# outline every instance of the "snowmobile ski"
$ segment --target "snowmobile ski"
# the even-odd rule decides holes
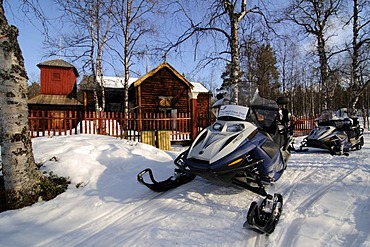
[[[260,206],[255,200],[251,204],[247,216],[247,220],[243,226],[246,227],[249,225],[254,229],[262,233],[270,234],[274,231],[279,219],[282,212],[283,198],[281,194],[274,194],[274,197],[270,194],[261,202]]]
[[[146,186],[150,189],[156,192],[163,192],[172,189],[189,182],[193,180],[196,176],[197,175],[185,173],[179,170],[180,169],[175,169],[175,175],[170,177],[167,179],[163,181],[156,181],[153,174],[152,169],[148,168],[140,172],[137,176],[137,180],[141,183]],[[149,183],[145,182],[143,177],[147,172],[152,183]]]

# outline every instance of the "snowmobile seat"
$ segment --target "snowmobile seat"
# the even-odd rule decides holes
[[[289,122],[289,113],[288,109],[284,108],[281,109],[282,115],[280,122],[284,125],[287,126]]]
[[[361,129],[358,118],[351,118],[352,122],[351,127],[350,125],[349,130],[346,130],[347,136],[348,134],[349,139],[351,139],[355,137],[358,138],[361,134]]]
[[[335,123],[332,121],[320,121],[316,124],[319,126],[334,126],[335,128]]]
[[[351,129],[352,124],[352,120],[348,118],[344,118],[346,119],[334,120],[333,121],[334,123],[336,128],[339,130],[347,131]]]

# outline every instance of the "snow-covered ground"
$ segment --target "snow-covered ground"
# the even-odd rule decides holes
[[[246,190],[222,186],[198,177],[193,181],[173,190],[162,193],[155,193],[137,182],[136,177],[139,171],[148,167],[152,168],[157,179],[164,179],[173,174],[173,159],[181,152],[180,148],[168,152],[140,143],[135,143],[107,136],[83,135],[33,139],[33,145],[36,161],[44,163],[43,170],[52,171],[61,176],[69,176],[72,182],[68,190],[53,200],[39,203],[23,209],[0,213],[0,246],[62,246],[257,246],[310,246],[370,246],[370,132],[365,132],[365,144],[362,150],[351,152],[349,156],[332,156],[325,151],[313,150],[303,153],[293,153],[284,174],[274,187],[284,198],[283,213],[275,231],[269,236],[242,227],[250,204],[254,200],[261,201],[261,197]]]

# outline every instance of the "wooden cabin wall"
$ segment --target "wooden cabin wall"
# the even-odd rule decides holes
[[[177,77],[168,69],[164,68],[158,72],[141,83],[141,95],[137,97],[141,97],[141,107],[142,113],[153,112],[163,112],[163,108],[172,109],[177,109],[178,113],[190,112],[190,105],[188,99],[189,87],[181,80]],[[160,102],[161,98],[159,97],[172,97],[170,106],[161,106]]]
[[[106,104],[105,107],[105,111],[110,112],[123,112],[123,102],[124,96],[123,89],[107,88],[105,90],[105,100]],[[94,98],[93,91],[89,90],[89,91],[85,90],[83,98],[84,98],[84,102],[85,110],[88,111],[95,111],[95,102]],[[100,107],[102,103],[101,96],[101,91],[98,91],[99,106],[100,104]]]
[[[29,111],[46,111],[44,112],[53,111],[82,111],[84,110],[83,106],[69,105],[46,105],[36,104],[28,105]]]
[[[84,91],[83,102],[85,110],[86,111],[95,111],[95,103],[94,98],[93,91],[86,91],[88,90]]]
[[[42,94],[65,95],[67,95],[73,91],[76,81],[76,77],[72,68],[54,67],[41,67],[40,70],[40,93]]]
[[[199,93],[197,99],[197,109],[198,113],[203,115],[204,114],[210,114],[211,110],[212,103],[211,100],[212,99],[211,97],[212,95],[208,93]]]

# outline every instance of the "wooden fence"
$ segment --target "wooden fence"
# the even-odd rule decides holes
[[[315,127],[315,121],[313,117],[297,117],[295,122],[294,135],[295,136],[301,136],[308,135],[311,130]]]
[[[97,134],[114,136],[136,141],[141,141],[141,131],[166,131],[170,132],[170,137],[172,141],[183,141],[190,140],[191,133],[190,116],[188,113],[179,113],[174,118],[171,114],[157,113],[146,113],[140,119],[136,113],[130,113],[125,116],[123,113],[109,112],[96,114],[95,112],[67,111],[42,111],[32,110],[29,115],[29,120],[31,133],[31,137],[51,136],[62,135],[87,134]],[[198,131],[209,125],[213,120],[206,116],[200,114],[198,117]]]
[[[122,113],[109,112],[96,114],[95,112],[67,111],[38,111],[30,111],[29,120],[31,131],[31,137],[84,134],[97,134],[114,136],[136,141],[142,141],[141,135],[142,131],[165,131],[170,132],[170,141],[191,141],[191,121],[189,113],[179,113],[175,118],[169,114],[155,113],[150,113],[144,114],[141,120],[136,113],[130,113],[126,116]],[[295,126],[295,136],[307,135],[314,126],[314,120],[307,118],[299,118]],[[200,131],[211,124],[216,119],[203,115],[199,115],[197,120],[198,124],[197,129]]]

